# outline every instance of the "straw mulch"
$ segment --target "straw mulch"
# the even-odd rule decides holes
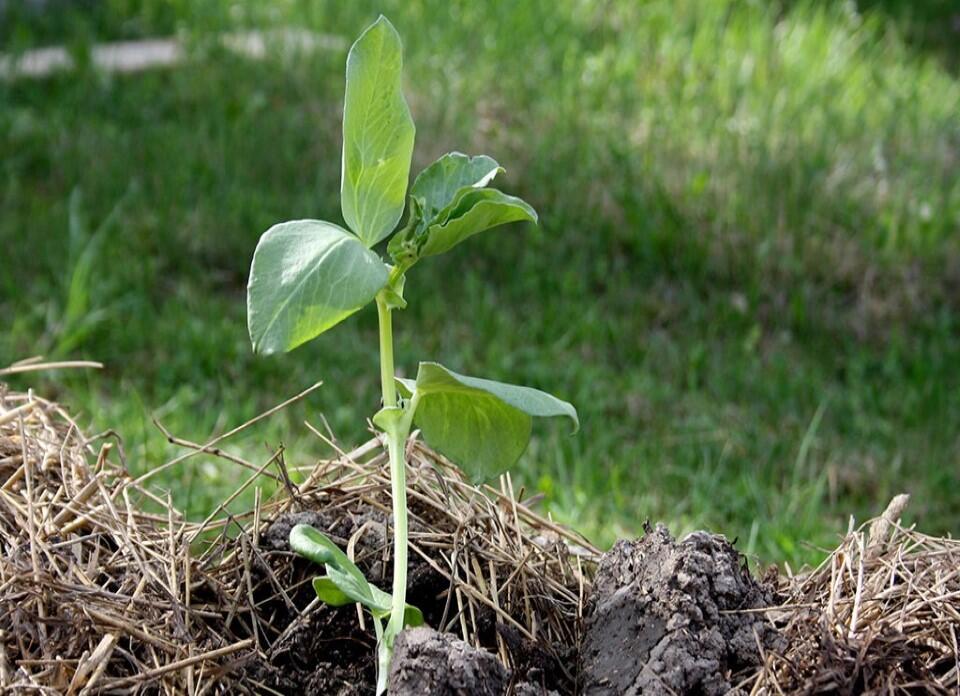
[[[779,654],[769,654],[751,692],[757,694],[960,694],[960,540],[930,537],[900,525],[899,518],[909,498],[903,494],[895,498],[882,516],[848,534],[842,544],[813,572],[790,579],[784,605],[770,614],[781,628],[787,648]]]
[[[506,666],[515,668],[515,654],[527,647],[545,652],[559,670],[567,670],[563,682],[575,684],[576,670],[569,662],[571,647],[579,644],[582,611],[599,551],[582,538],[519,503],[509,476],[501,477],[500,487],[474,487],[450,462],[412,438],[407,447],[408,470],[407,477],[411,558],[442,579],[439,590],[446,600],[438,628],[457,633],[468,643],[494,650]],[[378,560],[382,569],[389,563],[392,542],[385,532],[391,513],[389,467],[383,443],[376,437],[363,446],[305,470],[306,482],[299,486],[288,485],[285,494],[252,510],[239,535],[227,526],[201,559],[233,598],[235,622],[242,623],[268,658],[284,648],[284,640],[322,606],[316,601],[293,622],[276,624],[266,607],[289,604],[295,591],[305,585],[318,570],[311,566],[305,574],[292,554],[261,549],[262,536],[274,522],[298,511],[322,510],[329,520],[356,519],[349,538],[342,539],[358,564],[367,567]],[[389,586],[389,573],[383,572],[383,587]],[[490,638],[490,625],[502,626]],[[244,603],[243,597],[255,597],[255,601]]]
[[[382,443],[376,438],[357,449],[297,470],[286,467],[282,448],[258,466],[224,449],[229,437],[310,392],[313,388],[205,445],[166,436],[187,451],[167,464],[173,468],[200,452],[252,471],[244,485],[203,523],[188,523],[168,500],[128,474],[119,442],[111,432],[87,438],[64,408],[33,394],[12,392],[0,382],[0,691],[45,694],[135,693],[270,693],[248,670],[250,664],[271,664],[285,639],[325,608],[317,602],[292,606],[291,595],[308,590],[313,568],[297,562],[284,546],[265,547],[271,527],[297,511],[315,511],[360,521],[344,543],[361,567],[389,566],[389,481]],[[899,523],[906,498],[898,497],[883,516],[849,535],[818,569],[783,580],[783,603],[766,614],[783,635],[785,649],[765,655],[764,668],[746,687],[756,694],[960,693],[960,541],[925,536]],[[408,445],[412,559],[441,579],[442,612],[433,624],[495,651],[506,665],[515,666],[518,644],[551,653],[567,684],[573,683],[582,612],[598,553],[588,542],[532,511],[505,476],[497,487],[476,488],[440,456],[413,439]],[[249,486],[257,489],[254,508],[240,517],[226,514],[227,504]],[[262,501],[258,488],[267,478],[278,493]],[[37,368],[28,364],[0,370],[0,375]]]
[[[274,520],[301,509],[348,515],[359,509],[379,511],[387,520],[391,506],[387,463],[381,442],[376,438],[356,450],[296,471],[286,469],[282,448],[259,467],[224,449],[225,436],[200,446],[165,433],[170,441],[188,449],[167,466],[181,466],[193,454],[204,453],[253,471],[245,484],[203,523],[188,523],[170,502],[127,473],[120,443],[111,432],[88,439],[63,408],[34,394],[12,392],[0,382],[0,687],[36,693],[269,693],[243,672],[244,664],[270,662],[275,646],[322,606],[314,601],[286,625],[276,625],[263,607],[290,600],[293,555],[262,550],[263,534]],[[443,625],[475,645],[490,619],[511,629],[494,637],[502,660],[511,661],[505,640],[517,635],[521,641],[549,647],[577,645],[582,607],[598,550],[518,501],[507,476],[498,488],[477,489],[444,459],[413,440],[409,446],[408,490],[411,512],[411,556],[420,559],[446,583]],[[238,517],[223,512],[244,489],[261,485],[268,478],[278,493],[265,502],[257,492],[255,508]],[[227,434],[231,435],[310,392],[305,392]],[[389,542],[376,552],[389,564]],[[365,546],[352,538],[348,552]]]
[[[153,693],[216,693],[225,659],[250,647],[251,640],[236,639],[223,629],[219,597],[187,550],[188,526],[169,503],[134,482],[120,463],[123,453],[118,443],[86,438],[68,414],[56,404],[29,393],[11,393],[0,382],[0,687],[24,693],[77,694],[138,691],[149,684]]]

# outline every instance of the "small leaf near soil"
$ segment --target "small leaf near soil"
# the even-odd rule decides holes
[[[291,529],[289,541],[294,551],[312,561],[325,566],[328,574],[313,578],[313,587],[319,599],[330,606],[337,607],[357,602],[368,609],[375,618],[382,619],[389,617],[392,606],[392,600],[390,595],[367,581],[362,572],[331,539],[313,527],[299,523]],[[424,623],[423,612],[407,603],[404,615],[404,626],[419,626]]]

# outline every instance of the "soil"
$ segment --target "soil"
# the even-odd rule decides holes
[[[473,647],[449,633],[441,633],[426,626],[406,631],[398,637],[388,682],[388,693],[393,696],[503,696],[510,694],[517,696],[559,696],[558,692],[544,687],[545,674],[529,667],[507,670],[493,652]]]
[[[586,696],[652,694],[700,694],[707,696],[726,694],[735,688],[737,674],[754,673],[762,662],[758,644],[771,649],[778,643],[778,634],[769,628],[762,613],[745,613],[741,610],[772,606],[772,592],[756,582],[747,571],[742,557],[724,537],[698,531],[676,542],[665,528],[659,525],[637,541],[619,541],[601,560],[588,606],[582,650],[582,693]]]
[[[270,568],[257,568],[261,581],[255,584],[255,600],[263,602],[261,614],[271,617],[271,623],[284,631],[277,636],[266,638],[265,659],[255,659],[244,667],[244,678],[281,693],[322,693],[337,696],[355,696],[372,694],[375,677],[373,660],[374,640],[357,628],[357,610],[353,607],[332,608],[327,606],[300,616],[315,597],[308,579],[318,572],[309,562],[291,556],[288,539],[290,528],[299,523],[309,524],[326,532],[343,547],[360,523],[353,515],[336,516],[319,512],[298,512],[279,517],[260,537],[261,559]],[[293,590],[286,591],[293,606],[274,596],[274,587],[267,580],[272,572],[280,583]]]
[[[429,475],[410,479],[411,541],[408,598],[423,610],[427,624],[463,635],[467,642],[429,628],[401,635],[391,674],[394,693],[571,696],[575,694],[955,693],[960,541],[924,535],[899,523],[906,497],[897,496],[882,517],[853,531],[816,571],[755,582],[741,557],[725,538],[700,531],[677,541],[662,527],[647,527],[643,539],[619,543],[606,555],[516,501],[512,490],[479,492],[429,449],[414,443],[415,470]],[[245,693],[364,695],[374,692],[374,648],[369,616],[363,626],[355,607],[331,608],[316,601],[310,582],[320,569],[288,550],[288,531],[297,523],[309,523],[345,546],[369,580],[386,589],[389,567],[389,482],[381,453],[305,494],[291,488],[292,495],[253,511],[253,523],[228,520],[199,556],[184,542],[196,527],[137,512],[128,500],[146,495],[103,444],[94,469],[75,424],[57,405],[31,395],[6,395],[0,384],[0,421],[8,403],[22,403],[19,420],[0,422],[0,692],[100,693]]]
[[[322,607],[300,616],[315,597],[309,580],[321,570],[315,565],[290,553],[288,538],[290,530],[295,524],[309,524],[323,531],[344,548],[359,531],[355,544],[356,561],[369,580],[383,588],[388,588],[393,568],[380,560],[386,543],[386,515],[377,509],[367,509],[297,512],[281,516],[266,529],[259,539],[263,561],[271,567],[262,569],[262,581],[255,584],[254,595],[261,607],[261,615],[271,617],[271,624],[283,630],[264,651],[267,659],[255,659],[245,666],[245,676],[279,692],[292,694],[319,693],[337,696],[356,696],[372,694],[375,681],[375,644],[369,616],[365,617],[367,631],[359,626],[357,609],[352,606],[338,608]],[[423,610],[427,621],[439,622],[445,604],[437,598],[447,589],[448,582],[420,559],[411,559],[408,571],[408,600]],[[297,588],[287,592],[292,604],[287,604],[267,579],[272,574],[285,588]]]
[[[343,548],[362,529],[355,543],[355,560],[370,581],[387,590],[392,576],[392,564],[382,561],[387,543],[388,516],[377,508],[359,507],[354,509],[319,510],[290,513],[278,517],[259,537],[260,559],[267,566],[259,570],[253,593],[261,612],[278,631],[276,637],[266,636],[261,656],[254,656],[243,666],[243,677],[285,694],[320,693],[338,696],[373,695],[375,680],[375,643],[368,615],[365,630],[360,627],[356,607],[322,607],[301,616],[315,596],[308,580],[320,572],[317,566],[290,553],[288,535],[295,524],[309,524],[323,531]],[[514,684],[512,693],[547,694],[561,684],[572,683],[553,651],[524,638],[512,628],[496,624],[492,612],[480,613],[477,624],[482,627],[477,637],[484,648],[496,650],[499,638],[513,666],[508,680]],[[420,558],[411,554],[408,569],[407,601],[422,610],[427,625],[439,626],[448,610],[447,599],[449,582]],[[288,588],[289,605],[277,592],[277,585]],[[563,657],[574,660],[574,649],[561,651]],[[494,664],[501,665],[491,653],[479,649],[478,653],[492,658]],[[445,638],[456,639],[450,634],[437,634]],[[449,693],[473,694],[463,690]],[[533,689],[521,693],[518,688]]]
[[[471,646],[450,634],[440,633],[425,626],[403,632],[397,639],[388,682],[388,693],[392,696],[463,696],[467,694],[478,696],[502,696],[506,691],[510,675],[494,654]]]
[[[504,625],[491,625],[480,636],[482,648],[472,647],[455,636],[424,627],[405,632],[399,637],[389,680],[391,694],[410,696],[421,695],[535,696],[633,694],[723,694],[735,690],[739,675],[755,673],[761,661],[758,645],[775,649],[780,638],[759,613],[741,612],[773,605],[773,592],[750,577],[742,557],[725,538],[700,531],[677,541],[660,525],[635,541],[621,541],[602,557],[586,608],[581,647],[572,646],[560,657]],[[290,553],[287,538],[292,525],[306,523],[321,529],[344,547],[354,537],[356,562],[373,582],[388,588],[391,567],[382,561],[387,539],[388,520],[382,510],[368,509],[296,512],[279,517],[259,538],[262,562],[269,565],[253,592],[280,635],[265,638],[264,656],[246,664],[244,676],[281,693],[318,693],[349,696],[373,694],[375,645],[370,627],[361,630],[355,607],[321,608],[299,617],[314,598],[308,581],[318,569]],[[428,625],[439,625],[445,608],[448,582],[420,558],[410,559],[408,597],[424,611]],[[289,604],[271,589],[270,576],[289,589]],[[507,652],[512,669],[506,669],[497,656],[497,645]],[[579,689],[575,684],[579,656]]]

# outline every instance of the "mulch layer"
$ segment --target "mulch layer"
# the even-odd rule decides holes
[[[960,693],[960,541],[924,535],[899,523],[907,498],[896,497],[882,516],[848,533],[820,567],[792,576],[772,572],[754,579],[743,558],[723,537],[701,531],[676,540],[662,527],[650,527],[639,540],[618,542],[607,554],[545,516],[504,475],[496,486],[473,486],[445,459],[413,438],[408,445],[410,528],[409,600],[423,610],[429,628],[408,633],[399,643],[390,676],[391,694],[667,694]],[[379,439],[301,468],[288,467],[282,447],[258,464],[229,452],[227,436],[202,445],[165,434],[185,452],[168,466],[185,466],[200,453],[249,470],[243,486],[201,523],[188,521],[148,479],[130,476],[122,445],[111,431],[88,438],[64,408],[35,394],[11,391],[0,382],[0,690],[42,694],[373,693],[375,646],[370,618],[351,606],[334,609],[317,602],[309,582],[319,569],[290,553],[286,538],[292,524],[309,522],[342,544],[370,581],[388,590],[391,574],[391,499],[386,455]],[[250,487],[256,489],[254,508],[241,515],[227,513],[232,501]],[[258,487],[269,479],[277,492],[265,500]],[[332,437],[313,431],[335,449]]]

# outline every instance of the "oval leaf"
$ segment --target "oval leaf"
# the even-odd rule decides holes
[[[438,392],[422,399],[415,414],[415,423],[421,430],[426,442],[449,458],[465,471],[475,484],[496,476],[514,465],[526,448],[532,432],[532,418],[489,394],[473,391]]]
[[[327,565],[327,577],[345,596],[371,610],[382,610],[382,605],[373,594],[374,586],[370,585],[362,574],[356,575],[350,572],[345,572],[333,566]]]
[[[442,156],[418,175],[411,189],[411,194],[424,202],[424,219],[430,221],[442,210],[452,203],[458,192],[464,188],[478,188],[486,186],[495,176],[504,171],[496,161],[485,155],[471,157],[459,152],[452,152]]]
[[[576,411],[572,405],[542,391],[458,374],[436,363],[421,363],[416,383],[419,403],[413,419],[428,443],[457,463],[475,481],[482,481],[503,472],[517,461],[528,444],[532,428],[532,417],[568,417],[576,430],[579,425]]]
[[[351,47],[347,60],[345,101],[344,105],[341,204],[344,220],[366,246],[371,247],[384,238],[395,228],[403,212],[415,134],[415,127],[402,91],[402,45],[399,35],[387,19],[382,16],[364,32]]]
[[[249,333],[255,352],[267,354],[291,350],[335,325],[366,305],[387,282],[388,272],[382,261],[353,235],[331,223],[313,220],[300,220],[275,225],[262,236],[254,254],[248,285],[247,300]]]
[[[461,189],[449,211],[439,213],[443,223],[429,226],[426,235],[426,240],[420,252],[420,257],[432,256],[447,251],[471,236],[490,228],[511,222],[520,221],[536,222],[538,218],[535,210],[522,199],[505,194],[496,189],[486,188],[482,189]]]

